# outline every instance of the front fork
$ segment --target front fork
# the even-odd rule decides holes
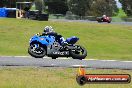
[[[39,48],[39,44],[35,44],[31,45],[32,47],[32,51],[34,52]]]
[[[34,44],[36,49],[39,47],[39,44]]]

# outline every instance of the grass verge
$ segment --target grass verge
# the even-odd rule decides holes
[[[53,26],[56,32],[63,35],[65,38],[73,36],[78,36],[80,39],[78,43],[79,44],[83,46],[88,50],[88,54],[87,59],[89,58],[98,59],[107,59],[126,60],[132,60],[132,26],[120,25],[109,24],[93,23],[76,22],[48,21],[47,22],[41,21],[30,20],[20,19],[14,19],[4,18],[0,18],[0,56],[6,55],[10,56],[19,55],[28,55],[27,50],[30,37],[31,37],[35,34],[43,31],[44,26],[49,25]]]
[[[4,67],[6,68],[0,68],[0,79],[1,77],[0,84],[0,88],[82,88],[77,83],[75,79],[78,69],[70,68],[33,68],[29,67],[23,68],[8,68]],[[85,88],[130,88],[132,87],[132,83],[128,84],[87,84],[83,86],[82,87]],[[115,74],[128,74],[132,75],[132,71],[130,70],[115,70],[117,69],[111,70],[113,69],[109,70],[105,69],[101,70],[88,70],[87,68],[87,73],[90,74],[110,74],[108,73]]]

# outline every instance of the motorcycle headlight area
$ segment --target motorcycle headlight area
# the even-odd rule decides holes
[[[40,38],[40,40],[44,40],[44,38]]]

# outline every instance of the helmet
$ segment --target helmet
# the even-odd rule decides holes
[[[107,16],[105,15],[101,16],[105,18]]]
[[[53,32],[53,28],[51,26],[47,26],[44,28],[44,32]]]

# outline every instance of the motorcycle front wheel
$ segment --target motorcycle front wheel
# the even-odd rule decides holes
[[[46,49],[44,47],[39,44],[31,44],[28,49],[28,53],[32,56],[36,58],[43,58],[46,54]]]
[[[80,60],[84,59],[87,55],[87,50],[83,47],[79,45],[77,45],[76,44],[75,49],[71,50],[70,53],[71,57],[74,59],[80,59]]]

